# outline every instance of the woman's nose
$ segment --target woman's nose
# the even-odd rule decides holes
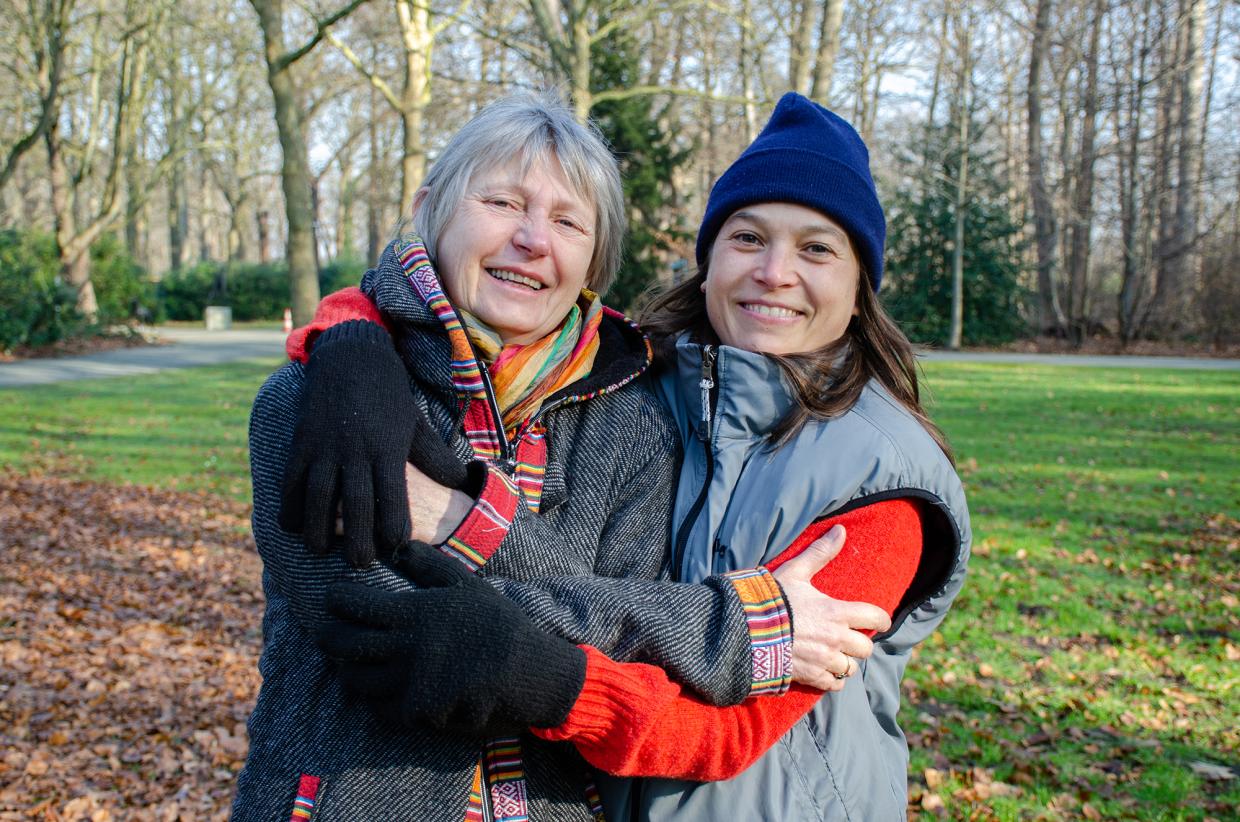
[[[514,245],[529,255],[535,257],[547,255],[550,251],[550,229],[547,219],[535,214],[527,213],[514,235]]]
[[[793,267],[793,256],[773,244],[762,254],[753,271],[754,280],[765,287],[773,289],[789,285],[793,283],[796,277]]]

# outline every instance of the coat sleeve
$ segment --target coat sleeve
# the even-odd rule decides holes
[[[616,662],[588,647],[586,684],[566,722],[555,728],[533,730],[541,739],[572,741],[588,762],[602,770],[620,776],[652,776],[710,781],[732,778],[753,763],[817,703],[823,692],[797,684],[783,696],[758,696],[732,707],[714,707],[689,694],[655,666]],[[922,532],[917,503],[902,499],[876,503],[843,515],[816,522],[768,567],[774,568],[796,555],[837,522],[845,526],[849,535],[842,553],[813,578],[817,588],[838,599],[865,600],[894,613],[916,572],[922,549]],[[849,683],[848,687],[864,687],[860,683]]]
[[[741,575],[718,575],[697,584],[674,583],[660,578],[669,552],[671,504],[678,466],[679,438],[668,425],[665,441],[618,486],[623,489],[608,501],[611,507],[598,542],[595,576],[551,576],[527,581],[489,577],[489,581],[533,618],[536,624],[575,643],[594,646],[617,660],[649,663],[660,668],[713,704],[737,704],[755,691],[771,686],[767,658],[778,652],[778,644],[767,641],[762,625],[749,619],[751,602],[773,603],[786,631],[776,637],[790,649],[791,633],[782,594],[770,575],[763,572],[757,578],[740,579]],[[506,551],[531,543],[543,544],[562,538],[541,519],[520,505]],[[790,672],[778,665],[777,688],[790,684]]]

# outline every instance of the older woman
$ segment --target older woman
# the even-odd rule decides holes
[[[590,771],[570,748],[527,737],[472,738],[434,728],[463,723],[491,731],[562,724],[575,699],[563,683],[584,683],[587,662],[582,652],[536,630],[520,612],[476,608],[479,588],[415,552],[400,551],[385,564],[370,563],[376,549],[403,539],[406,527],[400,473],[409,453],[461,503],[441,543],[457,568],[483,574],[542,626],[616,657],[653,662],[716,703],[736,702],[750,694],[786,688],[796,667],[807,682],[850,670],[871,649],[868,639],[847,628],[885,627],[887,617],[871,605],[841,604],[797,584],[786,599],[770,573],[762,569],[681,585],[653,582],[665,564],[679,436],[644,377],[651,352],[640,332],[597,301],[617,266],[623,214],[616,164],[596,134],[575,123],[564,108],[528,100],[506,100],[485,109],[442,152],[415,203],[416,236],[394,242],[362,284],[393,335],[369,322],[322,323],[308,363],[294,362],[268,379],[255,402],[251,422],[255,538],[265,566],[263,686],[249,724],[251,744],[232,818],[271,820],[312,813],[316,819],[590,819],[599,804]],[[344,680],[312,640],[324,625],[326,591],[331,582],[352,580],[379,594],[410,589],[400,570],[439,586],[398,601],[343,597],[366,617],[395,623]],[[372,659],[400,649],[411,624],[446,654],[439,664],[396,672]],[[403,728],[349,693],[400,675],[402,715],[422,723]],[[331,551],[336,498],[342,499],[348,537],[343,554]],[[789,600],[799,601],[797,653],[790,652]],[[329,413],[341,397],[355,405],[345,420]]]

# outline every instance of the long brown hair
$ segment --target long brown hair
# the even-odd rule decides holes
[[[792,388],[796,402],[772,430],[771,439],[782,446],[812,419],[824,420],[839,416],[853,407],[869,379],[875,379],[914,416],[952,461],[952,450],[941,430],[933,423],[921,405],[916,358],[909,340],[881,306],[864,270],[860,270],[857,294],[857,310],[841,338],[813,352],[784,355],[768,355],[778,364]],[[657,357],[664,363],[675,362],[675,338],[686,330],[702,341],[718,342],[717,336],[710,325],[702,285],[707,277],[705,264],[694,278],[653,297],[642,311],[640,324],[653,340]]]

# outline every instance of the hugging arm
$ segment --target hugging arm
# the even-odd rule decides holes
[[[594,649],[588,649],[585,682],[565,722],[554,728],[534,729],[535,735],[552,741],[571,740],[586,760],[599,769],[620,776],[653,776],[709,781],[732,778],[753,763],[813,707],[824,694],[800,683],[781,696],[756,696],[737,706],[714,707],[691,695],[658,668],[646,665],[617,663]],[[814,586],[837,599],[864,599],[893,614],[915,575],[922,548],[921,524],[916,503],[903,499],[874,504],[815,524],[770,565],[775,568],[799,554],[810,540],[837,523],[847,527],[848,541],[843,553],[813,577]]]
[[[754,685],[753,640],[740,590],[726,577],[716,577],[699,586],[657,581],[667,554],[679,439],[651,397],[634,424],[643,434],[614,448],[615,476],[610,494],[594,503],[608,509],[589,533],[573,535],[574,545],[565,546],[566,533],[530,510],[515,487],[495,467],[486,471],[481,488],[463,489],[471,498],[466,515],[444,542],[445,551],[479,568],[500,549],[522,557],[553,556],[568,549],[592,558],[594,576],[549,576],[524,580],[492,578],[495,586],[525,610],[539,626],[576,642],[600,647],[617,658],[656,664],[715,703],[735,703],[748,696]],[[290,358],[313,365],[322,354],[324,369],[307,375],[305,408],[315,408],[315,435],[301,421],[285,486],[281,521],[295,529],[299,521],[334,524],[336,499],[343,499],[347,555],[356,567],[375,554],[383,557],[395,547],[392,534],[408,534],[404,461],[416,443],[405,445],[410,410],[396,402],[372,403],[360,414],[350,387],[367,369],[386,374],[399,358],[384,329],[376,308],[359,289],[348,289],[324,299],[311,327],[295,332],[289,343]],[[354,448],[324,448],[344,430],[360,444]],[[331,492],[313,492],[311,479],[319,476],[339,483]],[[400,527],[385,532],[374,525],[398,519]],[[370,348],[349,343],[348,328]],[[347,478],[374,476],[373,485]],[[428,474],[426,462],[413,455],[416,465]],[[383,378],[388,384],[398,381],[394,373]],[[399,497],[398,514],[388,511]]]
[[[666,558],[679,439],[657,410],[648,407],[639,423],[643,434],[615,449],[616,476],[610,494],[595,504],[608,507],[600,530],[574,539],[592,544],[566,546],[566,535],[527,507],[519,492],[498,469],[490,468],[470,492],[471,504],[464,519],[448,537],[443,549],[472,567],[482,567],[499,548],[523,557],[553,556],[565,550],[589,550],[595,558],[595,576],[548,576],[527,580],[488,578],[541,627],[577,643],[596,646],[618,660],[653,663],[715,704],[734,704],[756,691],[780,691],[789,685],[791,632],[781,589],[765,571],[715,576],[695,586],[654,581]],[[294,454],[308,453],[312,466],[301,473],[291,472],[285,495],[286,518],[303,501],[322,509],[333,500],[330,494],[292,495],[306,476],[341,476],[335,461],[361,461],[363,470],[345,471],[342,476],[366,475],[365,464],[404,463],[403,442],[383,447],[385,430],[411,426],[407,417],[391,418],[393,403],[376,406],[373,414],[358,414],[349,391],[338,392],[335,380],[311,378],[305,388],[324,425],[318,439],[294,443]],[[309,359],[312,368],[328,343],[333,356],[323,357],[324,373],[354,381],[372,365],[371,357],[399,360],[382,326],[376,309],[360,290],[350,289],[325,299],[312,330],[320,336]],[[377,492],[372,497],[365,483],[342,484],[347,546],[355,546],[371,534],[364,512],[351,517],[349,512],[391,505],[397,494]],[[341,427],[361,429],[362,453],[323,451],[318,440],[331,439]],[[778,644],[767,642],[768,625],[747,617],[764,602],[783,625]],[[370,349],[344,347],[342,331],[359,326]],[[426,460],[416,454],[421,439],[446,449],[434,434],[422,433],[408,448],[416,464],[427,471]],[[304,347],[312,334],[299,331],[289,347],[294,360],[306,359]],[[432,464],[444,476],[464,469]],[[396,475],[390,467],[373,473],[389,479]],[[795,652],[812,646],[808,635]],[[400,486],[403,514],[404,488],[402,472]],[[380,510],[376,522],[391,517]],[[326,520],[321,512],[306,519]],[[457,462],[449,449],[446,462]],[[393,370],[389,362],[377,370]]]

